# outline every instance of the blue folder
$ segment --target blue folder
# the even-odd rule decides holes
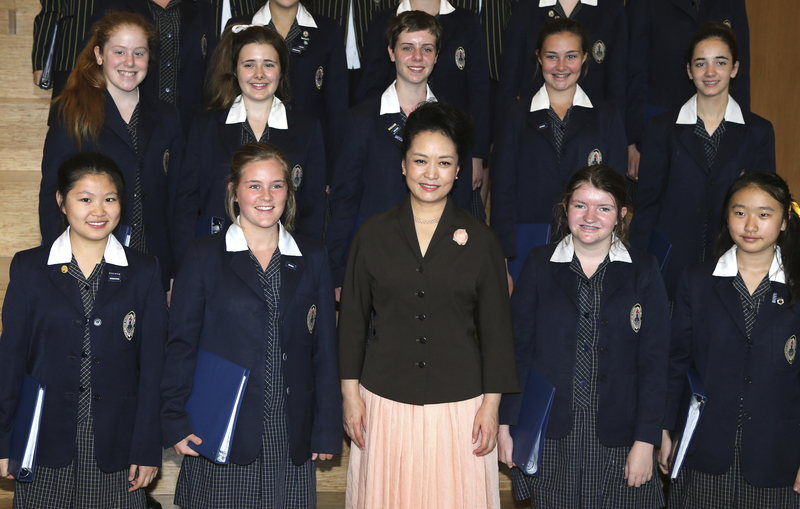
[[[518,223],[515,225],[516,235],[516,257],[512,258],[508,260],[508,271],[516,285],[517,280],[528,255],[532,249],[539,246],[550,243],[551,229],[550,224]]]
[[[649,253],[655,256],[659,265],[662,276],[665,276],[672,247],[672,243],[657,229],[654,229],[651,238],[647,251]]]
[[[670,479],[676,479],[679,473],[698,423],[705,407],[707,399],[703,384],[697,371],[692,368],[687,372],[687,376],[678,413],[678,417],[674,431],[670,432],[672,443],[672,450],[670,454]]]
[[[8,468],[9,473],[21,482],[32,482],[34,474],[41,416],[45,390],[45,386],[26,374],[23,380],[19,403],[13,418],[13,427],[11,437],[11,445]]]
[[[544,444],[546,430],[556,388],[535,371],[530,368],[522,398],[522,403],[517,426],[511,426],[510,431],[514,444],[512,456],[512,460],[523,473],[532,476],[538,476],[540,463]]]
[[[195,435],[202,439],[202,445],[196,445],[190,442],[189,446],[203,456],[219,464],[227,464],[231,444],[241,403],[249,375],[249,370],[203,349],[198,349],[192,392],[185,405]]]

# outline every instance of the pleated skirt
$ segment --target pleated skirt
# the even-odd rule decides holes
[[[413,405],[396,402],[379,396],[361,386],[360,390],[366,406],[365,449],[351,448],[347,479],[346,508],[351,509],[452,509],[500,509],[497,448],[486,456],[478,457],[472,453],[480,444],[472,444],[472,430],[475,416],[482,403],[483,396],[457,402],[427,405]]]

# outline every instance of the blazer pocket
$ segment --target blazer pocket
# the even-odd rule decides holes
[[[800,368],[800,359],[797,358],[798,340],[798,333],[795,329],[782,327],[774,327],[773,330],[772,346],[773,350],[772,356],[775,367],[779,372],[797,372]]]

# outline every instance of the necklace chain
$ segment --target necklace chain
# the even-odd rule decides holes
[[[440,221],[441,217],[442,216],[432,219],[422,219],[415,216],[414,215],[414,220],[416,223],[423,224],[436,224]]]

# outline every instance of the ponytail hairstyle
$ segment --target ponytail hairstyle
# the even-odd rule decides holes
[[[287,232],[292,233],[297,214],[296,197],[296,192],[292,177],[288,160],[282,151],[276,145],[254,142],[245,144],[233,154],[225,197],[225,206],[226,212],[231,222],[239,225],[237,218],[238,214],[237,191],[245,169],[248,165],[262,161],[274,160],[281,165],[287,190],[287,198],[284,210],[281,217],[281,224]]]
[[[590,53],[591,49],[586,29],[582,23],[570,18],[556,18],[546,23],[540,30],[536,42],[534,58],[536,65],[534,76],[538,75],[541,68],[539,59],[544,57],[541,54],[544,43],[548,37],[556,35],[568,34],[579,38],[582,53],[582,57]],[[582,82],[588,74],[589,58],[586,58],[583,63],[583,71],[578,83]]]
[[[585,167],[575,173],[567,183],[561,202],[554,206],[554,214],[558,230],[558,239],[563,239],[571,233],[569,229],[566,210],[575,191],[580,187],[585,184],[595,189],[606,192],[613,198],[617,213],[617,223],[613,231],[617,237],[625,246],[629,246],[629,227],[621,209],[626,208],[627,188],[624,178],[616,171],[607,165],[600,164]]]
[[[204,107],[206,111],[228,109],[242,92],[238,83],[237,72],[239,54],[244,46],[251,44],[266,44],[272,46],[278,55],[280,70],[280,77],[278,87],[275,94],[282,102],[287,103],[291,100],[291,91],[289,81],[289,60],[287,47],[283,38],[278,32],[265,26],[237,25],[227,26],[212,56],[206,78],[206,83],[204,89]]]
[[[765,192],[778,202],[781,207],[781,214],[786,223],[786,229],[779,234],[776,243],[781,251],[781,262],[786,278],[786,284],[790,298],[790,304],[794,304],[800,296],[800,218],[797,205],[792,196],[788,185],[784,179],[777,174],[761,172],[745,172],[731,186],[724,199],[720,223],[720,231],[716,245],[716,255],[718,259],[734,245],[728,226],[728,218],[730,202],[735,193],[749,187],[754,187]]]
[[[90,40],[78,56],[75,66],[68,78],[65,88],[57,99],[59,115],[62,124],[79,150],[84,137],[96,144],[105,121],[105,99],[104,94],[107,88],[106,79],[101,66],[97,62],[94,50],[96,46],[102,52],[109,40],[122,28],[139,29],[148,41],[149,64],[153,64],[158,40],[157,29],[141,15],[128,12],[113,12],[97,22],[92,28]]]

